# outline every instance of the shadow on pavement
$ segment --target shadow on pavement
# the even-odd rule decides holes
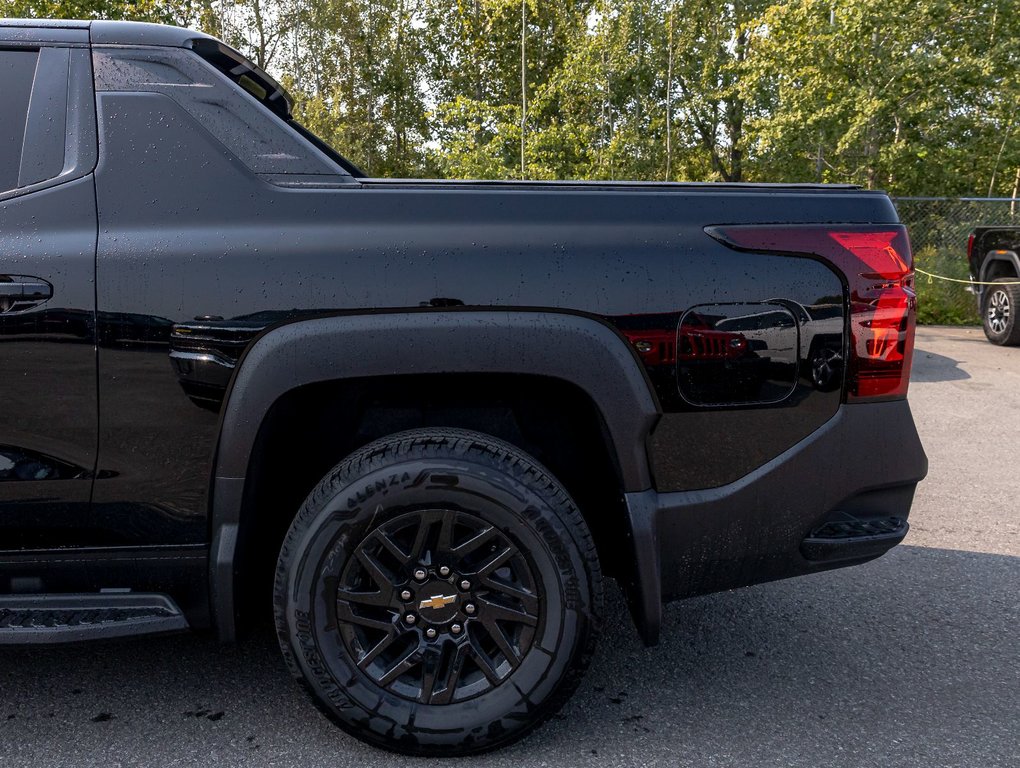
[[[642,649],[617,591],[611,591],[601,650],[578,694],[551,723],[520,744],[498,753],[471,759],[471,766],[593,765],[976,766],[1015,766],[1020,749],[1020,645],[1017,641],[1020,557],[903,546],[876,562],[856,568],[693,599],[669,607],[661,646]],[[285,673],[271,632],[259,632],[235,648],[221,648],[210,637],[188,636],[87,647],[10,651],[0,654],[0,763],[6,766],[40,764],[208,765],[397,766],[446,764],[411,760],[367,748],[326,723]]]
[[[959,361],[949,357],[926,351],[923,347],[919,346],[915,348],[911,372],[911,381],[920,382],[933,382],[954,381],[970,379],[971,375],[959,367]]]

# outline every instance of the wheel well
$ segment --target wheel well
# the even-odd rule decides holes
[[[236,567],[236,604],[242,617],[265,617],[279,547],[292,520],[307,495],[332,467],[359,447],[386,435],[418,427],[453,427],[474,430],[503,439],[537,458],[562,482],[579,507],[594,535],[603,569],[611,575],[619,571],[621,553],[617,543],[627,539],[621,476],[604,422],[595,404],[583,390],[565,381],[541,376],[493,374],[428,374],[321,382],[292,389],[275,402],[259,429],[247,474],[240,523]]]
[[[999,278],[1008,277],[1020,277],[1017,273],[1017,269],[1013,262],[1003,259],[996,259],[989,262],[984,279],[986,281],[992,281]]]

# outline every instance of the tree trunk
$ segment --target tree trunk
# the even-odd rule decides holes
[[[256,0],[253,4],[253,11],[258,39],[258,43],[255,51],[256,57],[256,63],[261,69],[265,69],[267,56],[267,38],[264,19],[260,1]]]
[[[483,76],[481,59],[478,48],[479,44],[480,14],[480,0],[473,0],[473,23],[470,41],[474,75],[474,90],[476,106],[483,102]],[[480,148],[483,143],[483,119],[481,114],[476,114],[475,123],[475,148]]]
[[[1020,167],[1018,167],[1016,172],[1011,202],[1010,212],[1011,216],[1015,216],[1017,211],[1017,201],[1018,193],[1020,193]]]
[[[1003,153],[1008,141],[1013,128],[1016,111],[1016,107],[1014,106],[995,160],[989,184],[987,197],[992,197],[998,169]]]

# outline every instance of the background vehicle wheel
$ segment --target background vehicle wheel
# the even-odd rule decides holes
[[[409,754],[455,755],[486,751],[516,740],[553,714],[576,688],[593,652],[602,609],[601,574],[591,533],[569,495],[540,464],[511,445],[477,432],[445,430],[414,430],[379,440],[354,453],[327,475],[306,500],[286,536],[278,562],[274,593],[277,633],[288,665],[326,715],[353,735],[381,747]]]
[[[817,348],[813,342],[810,357],[811,380],[817,390],[823,392],[830,392],[836,390],[842,385],[843,375],[843,357],[841,348],[819,344]]]
[[[1007,283],[1003,285],[992,285],[987,287],[982,298],[983,327],[988,340],[999,345],[1020,345],[1020,285],[1009,285],[1017,282],[1018,278],[998,278],[992,283]]]

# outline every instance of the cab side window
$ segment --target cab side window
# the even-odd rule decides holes
[[[97,92],[155,92],[173,99],[232,154],[256,174],[275,175],[301,174],[318,175],[338,173],[336,167],[263,106],[191,51],[169,48],[94,48],[93,57]]]
[[[44,46],[38,49],[0,48],[0,201],[87,175],[95,166],[97,155],[94,101],[90,58],[87,49]]]
[[[39,51],[31,50],[0,50],[0,81],[3,85],[0,109],[0,194],[17,188],[22,158],[22,151],[29,106]]]

